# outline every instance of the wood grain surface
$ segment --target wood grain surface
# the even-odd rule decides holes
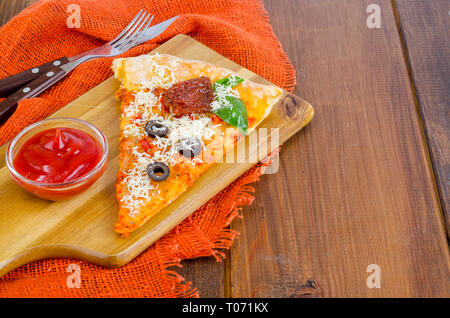
[[[302,0],[281,2],[265,0],[265,6],[270,13],[273,27],[297,71],[298,85],[295,92],[315,104],[317,115],[313,123],[293,138],[282,148],[279,174],[265,176],[256,186],[256,201],[246,210],[244,219],[233,224],[233,229],[241,232],[241,237],[232,247],[230,264],[231,278],[230,295],[237,297],[249,296],[264,297],[326,296],[331,297],[412,297],[449,295],[449,254],[433,177],[397,28],[390,1],[377,1],[381,10],[381,29],[368,29],[366,8],[374,1]],[[367,288],[367,266],[378,263],[382,272],[382,288]],[[316,288],[308,288],[308,282],[314,281]]]
[[[17,14],[23,9],[36,2],[38,1],[36,0],[1,0],[0,3],[0,25],[4,24]]]
[[[237,220],[233,227],[241,232],[241,237],[235,242],[224,263],[218,263],[211,258],[184,261],[181,273],[197,287],[201,297],[245,296],[298,297],[346,296],[365,297],[449,297],[449,256],[441,210],[432,168],[439,174],[438,163],[432,162],[427,151],[427,138],[430,142],[431,159],[439,160],[433,149],[432,138],[436,138],[441,157],[448,158],[448,143],[441,143],[450,133],[445,125],[431,133],[432,124],[427,124],[424,110],[418,112],[413,87],[418,98],[419,110],[423,108],[430,95],[436,93],[448,63],[429,71],[427,63],[438,63],[440,58],[448,53],[448,45],[432,45],[427,37],[447,36],[449,29],[440,23],[442,16],[436,18],[433,7],[436,0],[427,1],[431,6],[421,6],[408,0],[378,0],[381,11],[381,29],[367,29],[367,6],[375,1],[354,0],[263,0],[274,30],[297,71],[298,85],[295,93],[312,102],[316,107],[316,117],[313,123],[283,146],[279,174],[264,176],[256,186],[256,199],[252,206],[243,209],[244,220]],[[2,23],[30,1],[18,0],[0,0]],[[366,284],[368,264],[379,264],[381,271],[381,289],[369,289]],[[448,107],[440,108],[427,101],[434,118],[448,119]],[[445,201],[442,183],[448,183],[448,172],[439,176],[441,199]],[[400,27],[410,26],[410,31],[397,29],[394,10],[396,6]],[[448,104],[448,91],[433,97]],[[411,41],[422,43],[416,47],[418,58],[414,61]],[[410,25],[417,23],[427,24],[426,32]],[[423,20],[412,22],[407,20],[420,16]],[[434,78],[433,84],[419,84]],[[419,75],[424,77],[423,81],[415,80]],[[4,14],[6,7],[13,11]],[[425,11],[413,12],[421,7]]]
[[[395,0],[400,25],[405,44],[405,52],[411,68],[413,86],[418,105],[422,116],[425,135],[428,141],[439,192],[447,226],[447,236],[450,230],[450,106],[450,76],[449,72],[450,58],[450,2],[445,0],[422,1],[418,0]]]

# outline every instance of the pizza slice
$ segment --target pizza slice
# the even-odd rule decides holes
[[[282,94],[282,90],[274,86],[258,84],[242,78],[231,71],[205,62],[181,59],[172,55],[159,54],[115,59],[112,68],[116,77],[122,84],[115,96],[121,100],[121,108],[119,170],[116,186],[116,192],[119,205],[119,216],[114,230],[124,236],[129,235],[186,191],[194,182],[243,136],[251,132],[269,113]]]

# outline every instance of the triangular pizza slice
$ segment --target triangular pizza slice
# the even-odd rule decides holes
[[[114,60],[112,68],[116,77],[121,83],[121,89],[115,94],[121,101],[121,108],[119,169],[116,190],[119,207],[119,217],[115,227],[116,232],[125,237],[141,226],[184,192],[210,167],[231,147],[244,135],[250,133],[269,113],[282,94],[282,90],[274,86],[258,84],[242,78],[231,71],[205,62],[182,59],[171,55],[157,54]]]

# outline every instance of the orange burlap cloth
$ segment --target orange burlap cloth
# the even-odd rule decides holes
[[[74,0],[42,0],[27,8],[0,29],[0,79],[63,56],[71,56],[100,45],[116,36],[140,9],[145,9],[155,16],[153,25],[179,14],[179,19],[160,36],[127,52],[124,56],[134,56],[147,53],[177,34],[183,33],[193,37],[209,47],[285,89],[290,90],[295,86],[295,73],[273,32],[263,5],[256,0]],[[180,260],[214,255],[220,261],[224,256],[223,250],[229,248],[238,234],[227,227],[239,213],[241,207],[252,203],[254,190],[249,184],[256,181],[263,172],[265,165],[260,163],[246,173],[131,262],[119,269],[109,269],[82,261],[70,259],[53,259],[38,261],[19,268],[0,279],[0,297],[199,297],[199,291],[175,272],[172,267],[180,265]],[[0,144],[5,143],[26,126],[51,114],[112,75],[110,68],[112,58],[102,58],[82,64],[65,79],[38,97],[20,102],[17,111],[0,129]],[[66,281],[70,274],[67,270],[70,264],[79,265],[81,281],[80,288],[68,288]],[[78,5],[81,13],[80,28],[67,28],[67,22],[73,11],[74,5]]]

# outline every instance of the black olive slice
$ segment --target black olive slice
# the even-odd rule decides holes
[[[156,136],[160,137],[166,137],[169,131],[168,127],[167,127],[160,123],[156,121],[150,120],[145,126],[145,130],[149,136],[153,137],[154,139]]]
[[[150,178],[155,181],[163,181],[168,178],[169,174],[170,176],[170,171],[169,167],[165,164],[161,162],[155,162],[148,165],[147,169],[147,173]]]
[[[193,158],[202,152],[202,143],[199,139],[192,137],[188,137],[190,138],[185,138],[180,140],[178,143],[176,148],[178,152],[182,155],[187,158]]]

